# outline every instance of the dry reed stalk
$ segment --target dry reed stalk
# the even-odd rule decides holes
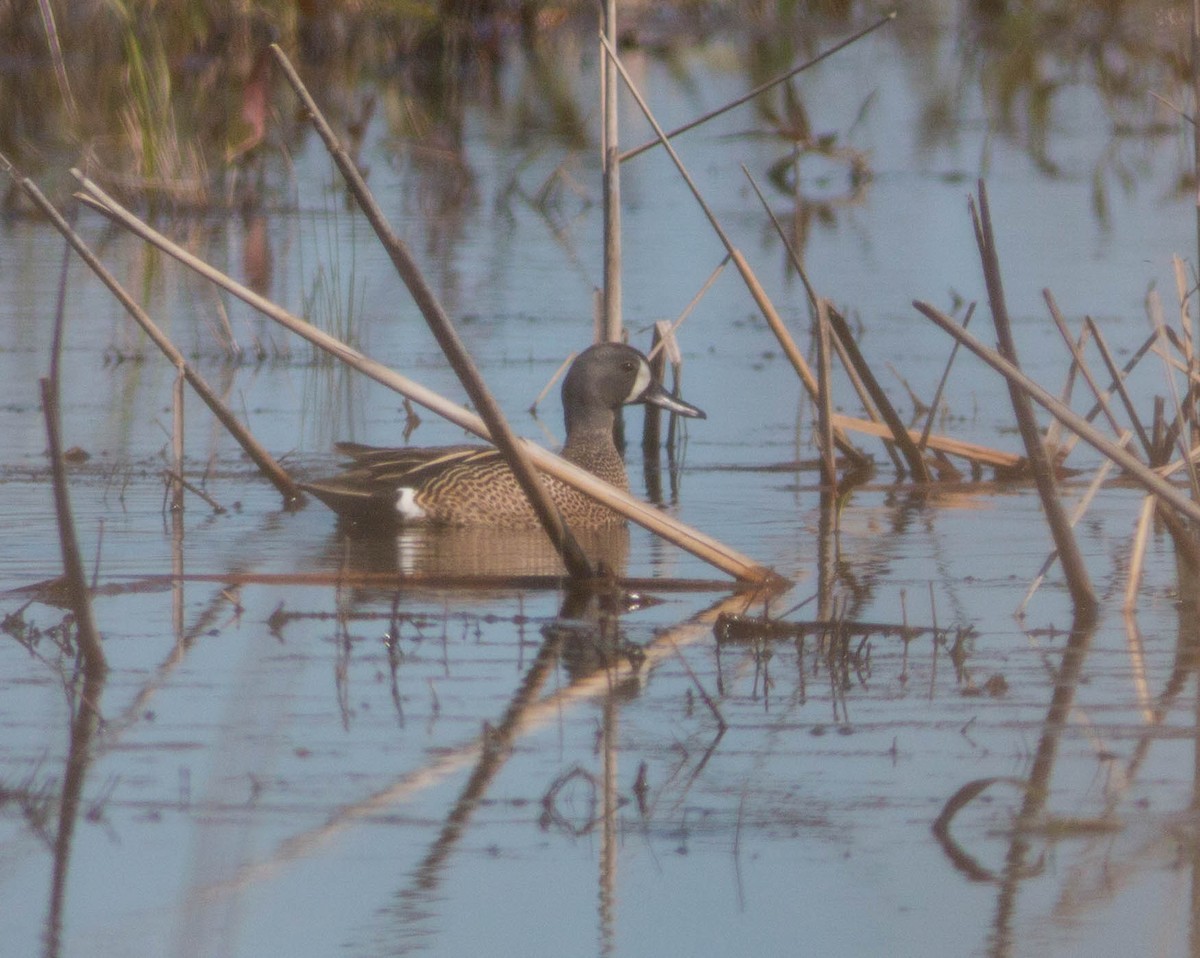
[[[1102,406],[1114,387],[1123,405],[1150,464],[1154,465],[1154,447],[1135,408],[1130,395],[1125,385],[1124,376],[1117,367],[1114,359],[1099,329],[1091,317],[1087,316],[1085,321],[1110,376],[1112,384],[1110,390],[1097,394],[1096,406]],[[1147,342],[1147,350],[1153,341],[1152,336]]]
[[[1072,356],[1072,370],[1078,370],[1083,376],[1107,420],[1114,435],[1120,435],[1122,430],[1113,413],[1106,397],[1096,381],[1082,352],[1081,345],[1076,342],[1049,288],[1044,288],[1042,293],[1052,318],[1064,342]],[[1064,391],[1063,404],[1069,404],[1069,389]]]
[[[564,374],[574,360],[577,354],[573,352],[562,362],[543,388],[538,394],[528,411],[532,414],[536,415],[537,408],[544,399],[555,384]]]
[[[558,551],[572,578],[588,578],[594,574],[591,564],[572,534],[484,381],[450,319],[404,243],[392,230],[351,156],[341,144],[289,60],[277,43],[269,47],[293,90],[303,105],[331,157],[409,291],[474,406],[487,426],[489,436],[513,473],[542,526]]]
[[[1200,499],[1200,482],[1184,436],[1184,428],[1191,420],[1190,414],[1185,410],[1181,402],[1172,370],[1172,358],[1162,344],[1171,340],[1163,317],[1161,303],[1156,290],[1151,289],[1147,297],[1147,310],[1148,316],[1159,338],[1159,344],[1153,347],[1153,351],[1160,357],[1164,366],[1164,375],[1175,411],[1175,422],[1179,425],[1175,432],[1176,442],[1187,471],[1194,499]],[[1185,376],[1191,372],[1185,368]]]
[[[1188,518],[1200,523],[1200,506],[1167,481],[1163,476],[1182,467],[1182,463],[1176,463],[1162,474],[1151,469],[1107,438],[1084,418],[1059,402],[1055,397],[1002,356],[962,330],[954,319],[927,303],[914,300],[914,307],[946,332],[958,339],[977,356],[998,372],[1101,454],[1110,459],[1148,492],[1153,494]]]
[[[305,500],[303,494],[283,469],[254,438],[202,378],[186,361],[183,356],[113,276],[32,181],[21,177],[18,185],[67,240],[71,246],[163,353],[182,374],[204,402],[262,472],[277,488],[290,507]]]
[[[880,413],[871,399],[871,395],[851,360],[846,348],[838,336],[833,336],[832,341],[833,347],[846,374],[865,412],[872,422],[883,424]],[[884,448],[898,474],[903,475],[906,471],[903,461],[896,449],[896,442],[885,438]]]
[[[934,434],[927,438],[927,447],[936,451],[953,455],[990,467],[1005,469],[1020,469],[1026,461],[1019,455],[970,442]],[[834,413],[833,422],[840,428],[884,439],[893,439],[892,431],[885,424]],[[906,431],[915,443],[921,439],[921,434],[911,429]]]
[[[603,123],[601,147],[603,207],[603,318],[605,342],[620,342],[622,338],[622,266],[618,89],[617,75],[610,60],[600,52]],[[617,0],[604,0],[601,11],[602,33],[613,47],[617,41]]]
[[[1078,338],[1067,343],[1068,348],[1072,353],[1072,357],[1059,399],[1066,405],[1070,405],[1075,385],[1079,374],[1080,364],[1075,357],[1076,353],[1081,354],[1090,336],[1089,332],[1085,329]],[[1045,431],[1044,443],[1046,448],[1056,450],[1056,456],[1061,463],[1062,458],[1057,451],[1060,444],[1059,439],[1059,433],[1063,431],[1061,425],[1052,417]],[[1059,326],[1060,336],[1067,326]]]
[[[830,359],[830,318],[828,304],[824,299],[818,299],[816,307],[817,321],[816,337],[818,366],[818,396],[816,405],[818,424],[818,446],[821,458],[823,485],[826,490],[837,491],[838,479],[832,417],[832,386],[831,381],[832,369]]]
[[[833,331],[846,351],[851,363],[859,374],[890,432],[901,451],[915,480],[924,483],[929,482],[931,477],[923,457],[869,366],[859,350],[847,323],[835,310],[830,310],[829,319]]]
[[[1091,621],[1099,604],[1058,492],[1053,468],[1043,442],[1029,395],[1009,379],[1009,392],[1018,425],[1052,536],[1058,549],[1061,567],[1067,580],[1077,617]],[[1006,306],[985,184],[980,179],[978,209],[972,199],[970,207],[994,324],[1001,354],[1017,369],[1019,365]]]
[[[1107,352],[1109,357],[1106,361],[1112,378],[1108,387],[1103,394],[1107,400],[1113,392],[1124,388],[1125,379],[1150,350],[1157,340],[1157,334],[1151,333],[1118,372],[1097,325],[1085,317],[1103,357]],[[1060,453],[1064,456],[1068,455],[1080,438],[1077,434],[1072,434],[1060,448]],[[1085,421],[1092,422],[1102,409],[1102,403],[1097,400],[1084,416]],[[1152,441],[1150,446],[1157,448],[1156,444]],[[1131,400],[1127,405],[1127,409],[1132,406]]]
[[[644,411],[642,438],[643,455],[648,458],[653,456],[657,463],[657,451],[661,441],[661,408],[652,404],[646,403]],[[665,382],[666,354],[664,348],[663,327],[670,328],[670,323],[656,322],[653,331],[652,347],[648,355],[653,376],[660,383]]]
[[[754,177],[743,163],[741,168],[770,220],[805,288],[814,316],[818,297],[798,254]],[[840,336],[833,336],[832,343],[863,407],[872,422],[881,422],[882,418],[871,393],[851,358]],[[885,448],[898,473],[904,473],[904,467],[892,442],[885,442]],[[858,461],[859,465],[865,465],[865,457]]]
[[[1140,584],[1150,524],[1155,511],[1155,497],[1148,495],[1144,499],[1132,546],[1128,581],[1122,609],[1126,614],[1131,613],[1136,607],[1138,589]]]
[[[164,469],[162,473],[164,480],[176,485],[198,497],[203,501],[213,510],[214,514],[223,514],[227,512],[226,508],[205,491],[187,480],[182,473],[174,470]]]
[[[653,129],[738,270],[752,296],[812,399],[816,401],[818,393],[817,381],[743,254],[734,245],[701,193],[625,68],[614,47],[601,34],[601,40],[634,99]],[[839,431],[835,437],[839,448],[858,462],[867,462],[866,458]]]
[[[693,297],[676,319],[665,325],[672,335],[673,340],[675,334],[683,323],[690,315],[722,273],[731,258],[728,253],[709,275],[700,289]],[[662,348],[661,343],[666,340],[660,340],[658,344],[653,344],[651,349],[647,356],[652,360],[655,356],[657,351]]]
[[[956,340],[953,345],[944,370],[931,400],[928,415],[917,446],[918,450],[923,453],[928,445],[935,416],[939,407],[944,389],[948,381],[951,370],[961,344]],[[976,303],[972,302],[968,307],[962,325],[963,330],[968,329],[976,308]]]
[[[761,84],[736,99],[689,122],[665,134],[666,139],[671,139],[733,109],[818,64],[856,42],[897,17],[898,11],[893,10],[856,33],[846,38],[813,58],[783,74]],[[618,157],[622,163],[658,145],[662,140],[655,138],[625,152]],[[615,49],[615,39],[612,44]]]
[[[140,237],[289,330],[372,379],[489,442],[491,437],[482,418],[364,355],[237,282],[188,251],[167,239],[121,206],[88,178],[73,170],[84,190],[87,201]],[[740,580],[758,582],[774,581],[778,578],[771,570],[613,486],[548,451],[522,440],[522,446],[538,469],[587,494],[622,515]]]

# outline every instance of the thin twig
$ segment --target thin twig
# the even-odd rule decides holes
[[[666,139],[673,138],[741,105],[798,74],[816,65],[874,31],[897,17],[898,11],[893,10],[863,29],[841,41],[810,60],[773,79],[766,81],[740,97],[715,110],[709,112],[665,134]],[[631,149],[620,155],[620,161],[624,162],[658,145],[661,141],[656,138]]]
[[[670,332],[674,334],[695,309],[721,274],[731,258],[728,253],[708,276],[698,291],[688,303],[676,319],[669,324]],[[647,354],[648,359],[653,359],[665,341],[665,337],[656,342]]]
[[[171,470],[163,470],[164,478],[196,496],[208,504],[215,514],[224,514],[227,510],[209,494],[186,479],[181,473]]]
[[[1115,361],[1097,325],[1090,316],[1085,316],[1085,323],[1108,370],[1113,384],[1120,398],[1149,462],[1153,465],[1155,453],[1151,440],[1142,423],[1126,387],[1123,374],[1116,366]],[[1103,405],[1104,401],[1101,397],[1107,398],[1108,392],[1097,394],[1097,405]],[[1154,336],[1147,343],[1153,342]]]
[[[944,370],[932,398],[926,422],[917,445],[918,450],[923,452],[928,445],[935,415],[937,411],[954,362],[961,344],[956,340],[953,345]],[[977,304],[973,301],[968,307],[962,325],[963,330],[968,329]]]
[[[827,302],[823,299],[818,299],[816,308],[817,324],[818,399],[816,404],[818,423],[818,446],[821,456],[823,485],[826,490],[836,491],[838,482],[832,415],[830,344],[830,314]]]
[[[1083,376],[1098,403],[1114,434],[1118,435],[1123,431],[1113,413],[1106,397],[1096,381],[1057,304],[1049,288],[1043,288],[1043,296],[1053,320],[1065,344],[1072,355],[1073,369],[1077,369]],[[1064,404],[1070,401],[1064,398]]]

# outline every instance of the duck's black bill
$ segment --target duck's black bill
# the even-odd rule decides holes
[[[673,396],[666,392],[660,384],[652,383],[643,394],[640,400],[641,402],[650,403],[672,412],[686,417],[703,419],[707,418],[704,411]]]

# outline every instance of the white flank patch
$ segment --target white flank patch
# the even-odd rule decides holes
[[[639,370],[635,381],[630,393],[624,402],[628,404],[635,402],[652,382],[652,374],[649,365],[643,359],[639,363]]]
[[[402,519],[412,521],[426,518],[427,514],[423,508],[416,502],[416,491],[411,487],[399,487],[395,507]]]

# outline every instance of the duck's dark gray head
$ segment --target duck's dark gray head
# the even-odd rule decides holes
[[[575,359],[563,382],[562,395],[567,431],[592,427],[611,429],[613,413],[624,404],[651,403],[686,417],[707,418],[703,411],[670,395],[655,381],[647,359],[636,348],[616,343],[603,343],[589,347]]]

